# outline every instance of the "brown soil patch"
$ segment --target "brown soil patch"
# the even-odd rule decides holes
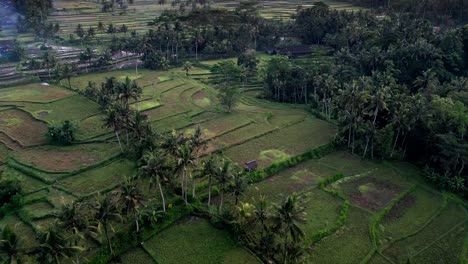
[[[344,194],[348,196],[351,202],[365,208],[375,211],[377,211],[385,207],[402,189],[402,188],[394,184],[387,182],[381,181],[374,177],[363,177],[350,182],[345,182],[342,187]]]
[[[407,196],[403,199],[399,201],[398,202],[388,213],[385,218],[388,221],[393,221],[398,219],[403,216],[407,209],[412,207],[416,202],[416,197],[412,194]]]
[[[192,95],[192,101],[198,106],[206,109],[210,109],[212,104],[208,103],[212,101],[208,95],[203,90],[199,90],[201,91],[198,91]],[[205,99],[209,98],[208,99],[208,100]]]
[[[50,114],[46,111],[41,111],[37,113],[39,115],[37,116],[43,117],[47,116]]]
[[[4,133],[9,137],[19,142],[24,146],[31,146],[43,144],[47,142],[46,136],[45,135],[47,131],[47,125],[44,123],[36,120],[27,113],[23,111],[15,109],[11,109],[13,110],[3,111],[0,117],[0,132]]]
[[[59,172],[60,171],[74,171],[94,164],[108,157],[109,153],[99,153],[99,149],[92,151],[82,147],[52,147],[47,146],[35,148],[27,149],[15,154],[16,158],[20,161],[28,164],[43,170]],[[110,150],[116,149],[113,146]]]
[[[78,150],[70,151],[59,148],[55,149],[28,149],[21,152],[21,159],[27,163],[46,171],[71,171],[78,170],[79,168],[88,166],[98,162],[99,161],[98,157],[89,154],[82,150]]]

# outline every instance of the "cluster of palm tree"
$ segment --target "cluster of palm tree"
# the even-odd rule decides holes
[[[468,91],[466,72],[468,30],[450,28],[437,30],[427,21],[413,18],[405,14],[390,14],[384,18],[378,18],[367,12],[350,13],[332,10],[322,3],[310,8],[299,9],[293,24],[294,33],[305,43],[322,43],[335,53],[324,60],[310,59],[305,63],[284,57],[273,58],[266,66],[264,77],[265,96],[276,101],[308,104],[312,112],[324,118],[337,120],[339,127],[338,141],[355,153],[365,158],[408,159],[427,166],[428,177],[445,188],[463,192],[468,190],[467,169],[465,165],[468,161],[468,145],[465,133],[468,122],[467,100],[464,96]]]
[[[136,141],[139,145],[152,142],[153,133],[145,115],[138,111],[138,101],[142,94],[142,89],[138,86],[136,82],[132,80],[127,76],[124,81],[120,82],[114,77],[106,78],[106,81],[102,83],[99,89],[94,82],[90,81],[84,91],[84,95],[100,104],[105,111],[105,126],[113,130],[122,150],[131,148],[131,144]],[[121,138],[123,133],[126,139],[124,144]],[[131,105],[133,101],[134,106]]]
[[[294,194],[284,198],[282,202],[278,204],[269,204],[264,196],[260,196],[258,200],[253,203],[241,203],[232,209],[233,220],[232,224],[235,228],[241,240],[245,242],[247,246],[253,250],[256,255],[261,257],[264,262],[269,263],[301,263],[305,254],[305,248],[302,242],[304,238],[304,233],[301,228],[301,223],[305,222],[305,216],[304,209],[300,204],[300,196]]]
[[[278,33],[277,24],[269,22],[259,16],[257,5],[256,3],[241,3],[238,8],[234,11],[206,9],[197,9],[187,13],[183,12],[169,11],[165,12],[148,24],[152,28],[142,37],[143,49],[143,60],[148,67],[154,64],[154,54],[159,54],[163,56],[165,61],[173,65],[179,64],[181,58],[193,58],[198,59],[200,54],[222,55],[239,53],[251,48],[256,49],[257,46],[270,46],[274,42]],[[198,1],[188,1],[192,4]]]
[[[161,217],[158,206],[155,206],[155,201],[146,198],[135,177],[125,177],[120,187],[113,191],[103,194],[99,193],[90,199],[65,205],[57,215],[56,220],[48,225],[44,230],[40,231],[37,236],[38,245],[31,248],[25,248],[23,242],[11,227],[7,226],[3,230],[0,239],[0,260],[7,261],[4,263],[17,263],[27,259],[32,262],[37,261],[41,263],[61,263],[67,259],[77,263],[85,260],[86,251],[91,249],[92,242],[106,246],[110,255],[115,258],[114,244],[113,240],[117,232],[122,230],[116,228],[116,224],[130,224],[130,228],[135,227],[137,238],[141,231],[141,223],[147,225],[160,221]]]

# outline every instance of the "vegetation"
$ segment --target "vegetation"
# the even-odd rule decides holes
[[[467,189],[466,109],[467,29],[462,26],[465,7],[458,2],[348,1],[369,8],[365,9],[341,2],[283,1],[254,2],[164,1],[111,1],[89,2],[18,0],[1,5],[0,16],[8,18],[0,39],[7,47],[0,47],[0,86],[9,86],[12,79],[32,83],[0,89],[0,263],[180,263],[430,263],[466,261]],[[19,33],[16,41],[9,42],[15,24]]]
[[[67,145],[71,144],[74,140],[74,126],[69,120],[65,121],[61,124],[57,125],[52,125],[48,127],[47,135],[51,143],[62,145]]]

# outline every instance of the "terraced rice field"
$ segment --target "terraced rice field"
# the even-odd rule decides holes
[[[143,246],[146,251],[158,263],[204,263],[261,263],[252,254],[239,245],[224,231],[218,230],[212,227],[206,220],[197,218],[189,218],[176,224],[145,242]],[[132,254],[137,254],[144,259],[140,250]]]
[[[279,202],[291,193],[297,193],[302,197],[300,201],[306,212],[306,222],[301,224],[306,235],[305,241],[311,248],[308,263],[379,263],[405,263],[409,258],[412,263],[459,263],[463,253],[464,241],[468,235],[466,228],[468,221],[468,214],[466,204],[436,191],[420,182],[417,169],[407,164],[401,163],[384,163],[364,161],[357,157],[341,151],[336,151],[317,159],[310,160],[285,170],[262,181],[249,186],[241,200],[255,203],[262,194],[273,202]],[[341,172],[345,172],[344,178],[327,186],[323,189],[318,188],[318,182]],[[333,231],[318,241],[313,239],[316,235],[325,230]],[[345,209],[345,221],[339,226],[339,217]],[[391,201],[403,193],[407,193],[393,205]],[[375,217],[384,210],[388,210],[381,219]],[[235,198],[231,197],[226,203],[233,203]],[[345,205],[345,199],[350,204],[347,209]],[[369,230],[375,229],[375,234],[371,235]]]
[[[97,193],[113,190],[122,182],[125,176],[136,175],[136,163],[121,156],[119,147],[111,130],[103,126],[104,113],[97,104],[74,91],[83,89],[89,79],[98,84],[110,75],[122,80],[128,75],[144,88],[142,99],[131,104],[148,116],[152,126],[158,133],[165,133],[175,129],[191,135],[199,126],[209,147],[203,155],[218,151],[239,164],[252,160],[258,160],[260,169],[328,143],[333,139],[335,127],[330,123],[314,118],[301,106],[279,104],[256,98],[256,93],[243,94],[240,101],[229,114],[219,104],[216,90],[194,76],[187,78],[181,68],[168,71],[156,71],[140,70],[137,76],[133,70],[125,70],[77,76],[71,79],[73,91],[59,86],[46,86],[34,84],[0,90],[0,163],[3,179],[19,179],[26,196],[24,205],[19,211],[0,220],[0,227],[14,224],[21,237],[33,237],[53,220],[53,214],[67,204],[79,199],[88,199]],[[436,263],[445,259],[455,264],[461,259],[467,235],[467,216],[466,205],[449,195],[436,191],[419,180],[420,171],[406,163],[373,162],[363,160],[344,151],[335,151],[322,157],[308,160],[282,171],[248,187],[241,201],[254,202],[261,195],[267,196],[269,201],[278,203],[287,195],[298,193],[307,216],[306,222],[301,224],[306,235],[305,244],[311,250],[307,256],[307,263],[400,263],[410,259],[411,263]],[[216,229],[203,219],[187,217],[150,238],[144,244],[122,255],[122,263],[178,263],[183,262],[204,263],[257,263],[257,259],[224,231]],[[48,145],[44,135],[48,124],[68,120],[77,123],[76,142],[72,146],[62,147]],[[318,187],[320,181],[342,172],[343,178],[326,186]],[[159,199],[148,186],[144,186],[145,196]],[[37,242],[32,239],[20,243],[27,248]],[[234,198],[229,197],[226,202],[232,205]],[[205,67],[192,69],[203,73]],[[325,233],[324,237],[316,236]]]

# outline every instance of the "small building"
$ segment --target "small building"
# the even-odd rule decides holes
[[[244,168],[246,171],[251,172],[256,170],[258,166],[258,162],[255,160],[251,160],[253,161],[249,161],[245,163],[244,164]]]
[[[312,53],[312,49],[310,46],[306,45],[302,45],[298,46],[293,46],[289,47],[277,48],[270,50],[266,52],[270,55],[281,55],[290,56],[294,57],[307,55],[311,53]]]

